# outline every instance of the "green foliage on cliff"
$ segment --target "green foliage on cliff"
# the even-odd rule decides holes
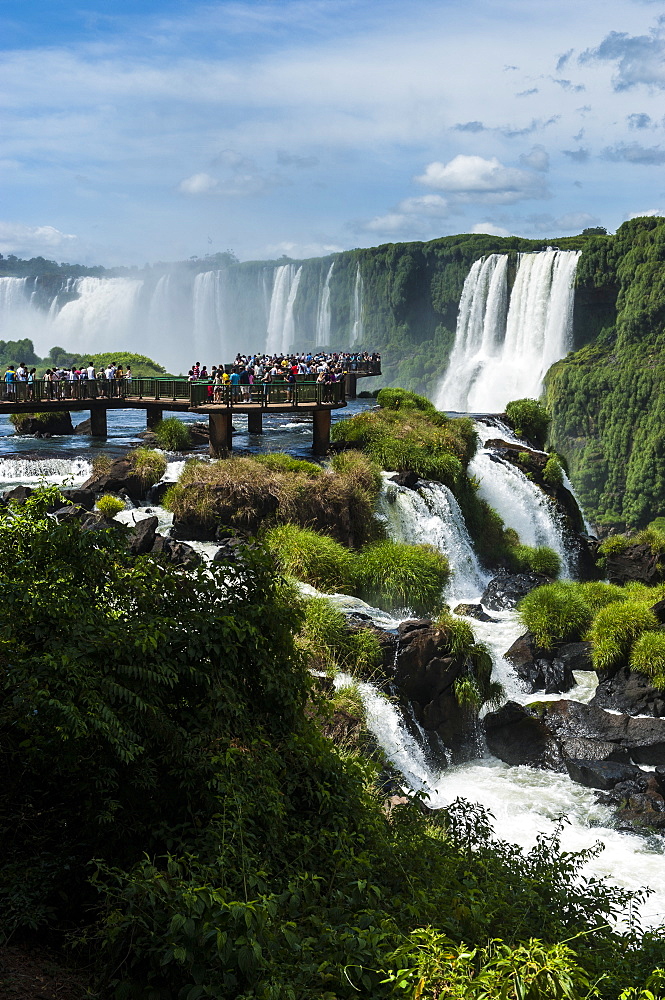
[[[305,629],[304,610],[263,553],[246,549],[241,560],[185,572],[147,556],[129,557],[120,529],[83,533],[77,523],[57,524],[44,513],[56,494],[50,490],[0,516],[1,637],[0,721],[0,932],[59,944],[66,931],[104,996],[232,1000],[348,1000],[361,994],[383,1000],[410,992],[421,997],[478,996],[564,997],[583,1000],[592,981],[601,1000],[616,1000],[623,987],[639,987],[665,958],[662,937],[613,933],[611,920],[631,904],[631,894],[605,885],[583,873],[591,852],[562,853],[557,830],[527,851],[493,838],[488,814],[460,800],[432,819],[410,804],[384,813],[375,765],[326,741],[305,711],[310,684],[305,657],[294,640]]]
[[[543,449],[545,445],[550,419],[549,415],[545,407],[536,400],[526,398],[509,402],[506,407],[506,416],[510,425],[518,436],[523,438],[539,449]]]
[[[571,479],[590,518],[602,525],[643,527],[662,512],[665,495],[665,395],[662,391],[665,365],[665,218],[638,218],[622,224],[614,237],[594,237],[581,257],[578,268],[576,300],[602,290],[615,299],[615,316],[606,316],[606,324],[590,343],[552,367],[547,377],[547,406],[552,415],[550,442],[569,459]]]

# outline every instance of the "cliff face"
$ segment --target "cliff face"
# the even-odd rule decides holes
[[[643,527],[662,512],[665,501],[665,395],[662,388],[665,371],[665,219],[644,217],[622,224],[615,237],[594,237],[583,252],[578,266],[575,312],[577,343],[584,345],[551,368],[546,381],[547,405],[552,415],[551,444],[568,457],[572,481],[590,518],[602,527]]]

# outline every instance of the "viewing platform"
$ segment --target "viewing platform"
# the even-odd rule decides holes
[[[0,403],[0,414],[77,411],[90,411],[91,436],[107,437],[107,410],[112,409],[146,409],[146,427],[153,430],[166,412],[188,412],[208,416],[210,439],[210,455],[217,458],[226,457],[232,449],[233,413],[247,414],[249,434],[262,434],[264,414],[295,413],[311,415],[313,428],[313,452],[318,455],[326,454],[330,444],[331,411],[347,406],[347,398],[355,398],[356,378],[381,374],[380,365],[372,364],[372,371],[360,368],[346,374],[340,381],[329,383],[314,382],[310,376],[297,376],[293,386],[281,379],[266,383],[258,382],[251,386],[214,386],[207,382],[164,378],[103,380],[57,381],[37,380],[31,383],[21,381],[5,384]],[[348,394],[349,380],[352,379],[352,394]]]

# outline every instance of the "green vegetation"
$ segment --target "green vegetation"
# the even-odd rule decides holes
[[[340,592],[349,594],[355,592],[355,557],[352,551],[325,534],[290,523],[285,523],[269,530],[265,534],[265,545],[279,560],[284,572],[291,577],[309,584],[326,593],[335,593]]]
[[[508,547],[508,559],[515,572],[533,572],[543,574],[553,579],[557,578],[561,571],[561,561],[559,555],[552,549],[546,546],[533,547],[518,544]]]
[[[97,510],[105,519],[110,520],[118,513],[125,509],[125,504],[121,499],[111,494],[105,494],[97,500],[95,506]]]
[[[191,446],[191,434],[187,425],[181,420],[176,417],[171,417],[160,420],[154,431],[158,444],[163,450],[173,452],[180,452],[188,450]]]
[[[437,618],[435,623],[442,633],[443,641],[440,651],[442,655],[463,658],[466,671],[455,680],[454,693],[459,705],[477,712],[484,704],[491,709],[498,707],[504,694],[501,683],[491,681],[492,665],[491,655],[484,643],[477,643],[472,629],[468,622],[453,616],[448,608],[444,608]]]
[[[167,462],[165,457],[161,452],[143,447],[140,447],[129,453],[129,457],[132,463],[135,474],[139,477],[142,487],[146,489],[158,482],[163,476],[167,467]]]
[[[286,455],[261,458],[232,458],[213,463],[193,461],[187,463],[178,484],[170,489],[164,499],[164,504],[179,519],[193,518],[205,526],[222,525],[254,532],[277,525],[290,523],[328,534],[346,546],[357,547],[380,535],[381,528],[373,515],[381,478],[366,456],[358,455],[352,460],[334,461],[328,471],[308,462],[295,462]]]
[[[555,448],[568,456],[571,477],[585,510],[593,521],[604,526],[642,528],[662,512],[665,495],[665,470],[662,465],[665,400],[661,391],[665,372],[665,271],[663,267],[665,240],[665,219],[657,217],[631,219],[619,227],[615,236],[594,236],[580,258],[576,281],[576,308],[581,326],[577,340],[585,345],[552,367],[547,377],[547,406],[552,416],[550,438]]]
[[[30,413],[23,412],[19,413],[9,413],[9,420],[19,435],[24,429],[28,427],[31,421],[35,421],[39,424],[46,426],[52,420],[54,416],[53,412],[38,412]]]
[[[493,838],[490,817],[480,808],[459,800],[435,816],[425,816],[412,804],[384,813],[376,766],[349,747],[339,753],[306,710],[310,686],[306,655],[296,645],[306,613],[263,553],[247,547],[241,560],[182,571],[149,555],[131,558],[122,531],[82,532],[77,522],[57,524],[45,514],[58,492],[48,489],[0,514],[0,581],[3,597],[0,733],[3,773],[20,779],[0,782],[0,925],[2,936],[61,947],[64,939],[91,976],[91,995],[162,1000],[347,1000],[362,995],[382,1000],[401,997],[586,999],[611,1000],[650,981],[657,992],[665,951],[662,935],[613,932],[614,918],[634,906],[634,895],[587,876],[584,868],[595,851],[561,852],[558,829],[527,851]]]
[[[387,610],[410,609],[414,614],[424,616],[436,613],[443,605],[443,589],[449,577],[449,566],[446,557],[436,549],[423,545],[407,545],[385,540],[374,543],[363,548],[357,558],[356,569],[357,594],[368,603]]]
[[[381,649],[374,633],[367,629],[351,630],[345,617],[324,598],[309,598],[304,603],[305,618],[296,640],[296,645],[306,656],[310,669],[325,671],[333,675],[340,670],[362,677],[371,677],[381,661]]]
[[[565,582],[557,582],[537,588],[526,595],[518,604],[518,611],[521,622],[527,630],[533,633],[538,644],[545,648],[550,649],[560,642],[579,640],[592,622],[592,613],[584,598],[579,586]]]
[[[608,605],[598,611],[588,632],[588,636],[592,644],[592,656],[594,667],[600,671],[616,667],[628,661],[632,645],[644,632],[656,630],[660,625],[654,614],[646,604],[633,600],[627,600],[621,603]]]
[[[531,443],[537,448],[544,449],[550,422],[550,417],[544,406],[536,400],[526,398],[509,402],[506,407],[506,417],[516,434]]]
[[[377,404],[382,408],[393,410],[406,409],[415,409],[432,414],[436,413],[435,407],[430,400],[423,396],[399,387],[380,389],[377,395]]]
[[[560,461],[557,455],[550,455],[543,471],[543,479],[546,484],[552,488],[556,489],[563,485],[563,469]]]
[[[665,690],[665,632],[648,630],[639,635],[632,645],[629,662],[631,669],[638,671],[651,678],[653,686],[661,690]]]

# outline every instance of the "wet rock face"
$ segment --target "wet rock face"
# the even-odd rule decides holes
[[[460,707],[454,693],[454,682],[467,671],[463,658],[451,656],[446,653],[443,633],[427,619],[401,622],[398,631],[393,677],[398,689],[409,701],[416,719],[425,730],[434,735],[452,752],[453,759],[460,761],[474,755],[476,742],[475,735],[475,714]]]
[[[535,588],[552,582],[549,577],[538,573],[512,573],[502,568],[490,582],[480,599],[480,603],[491,610],[497,611],[514,609],[521,598]]]
[[[126,495],[136,505],[142,500],[144,489],[140,479],[134,472],[132,463],[126,459],[122,458],[112,462],[108,473],[100,475],[93,475],[86,482],[82,484],[82,488],[90,491],[97,496],[109,493]]]
[[[493,618],[485,612],[481,604],[458,604],[453,610],[454,614],[459,616],[472,618],[479,621],[494,623],[498,620]]]
[[[532,634],[527,632],[516,640],[504,656],[513,666],[517,675],[522,681],[530,692],[544,691],[546,693],[565,693],[575,685],[574,670],[591,670],[590,644],[581,642],[561,644],[555,651],[540,648]]]
[[[605,759],[651,765],[665,764],[665,719],[634,718],[627,715],[614,715],[592,706],[573,701],[560,700],[522,706],[510,701],[496,712],[485,716],[484,724],[488,747],[492,753],[509,764],[524,764],[559,771],[564,771],[566,758],[589,759]]]
[[[396,475],[390,477],[390,481],[395,483],[400,486],[415,490],[420,480],[418,474],[412,471],[405,471],[394,474]]]
[[[69,411],[49,413],[45,418],[36,419],[29,414],[20,415],[20,422],[16,428],[16,435],[34,435],[40,437],[59,435],[73,435],[74,429]]]
[[[641,673],[632,670],[626,665],[615,672],[599,672],[599,683],[591,703],[594,707],[613,710],[632,715],[651,715],[658,718],[665,717],[665,693],[653,686],[649,677]]]
[[[660,562],[660,557],[652,552],[649,546],[645,544],[635,544],[627,547],[624,551],[613,554],[606,557],[606,575],[609,582],[615,584],[624,584],[631,581],[636,581],[651,585],[663,580],[663,573]]]

